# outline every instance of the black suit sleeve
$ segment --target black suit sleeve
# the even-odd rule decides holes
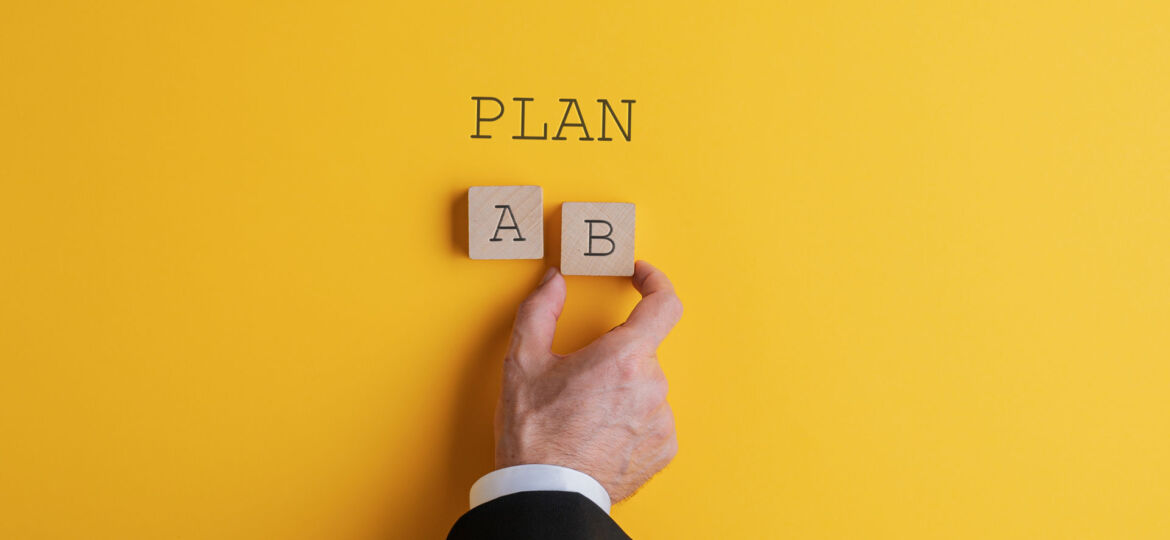
[[[613,519],[593,502],[579,493],[555,491],[533,491],[516,493],[495,499],[471,509],[455,523],[448,536],[449,540],[631,540]]]

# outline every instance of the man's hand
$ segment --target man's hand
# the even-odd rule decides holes
[[[646,262],[638,261],[632,281],[643,297],[625,322],[569,356],[550,352],[557,323],[566,295],[566,282],[556,269],[550,269],[542,282],[519,307],[504,368],[503,384],[495,419],[497,468],[526,464],[547,464],[568,467],[589,474],[603,485],[614,502],[627,498],[672,460],[678,448],[672,411],[666,400],[667,383],[656,356],[656,349],[682,315],[682,305],[666,275]]]

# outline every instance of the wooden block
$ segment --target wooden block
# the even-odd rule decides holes
[[[470,259],[541,259],[544,255],[542,187],[538,186],[474,186],[468,190],[469,233],[468,242]]]
[[[628,203],[565,202],[562,207],[562,236],[561,273],[568,275],[629,276],[634,274],[635,204]]]

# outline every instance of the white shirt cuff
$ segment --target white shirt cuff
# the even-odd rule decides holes
[[[589,475],[573,469],[554,465],[529,464],[514,466],[496,470],[482,477],[473,484],[470,491],[470,504],[471,508],[503,496],[526,491],[562,491],[579,493],[592,501],[608,514],[611,507],[611,501],[608,493],[600,483]]]

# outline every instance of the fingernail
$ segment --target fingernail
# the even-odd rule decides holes
[[[557,267],[550,267],[545,273],[540,283],[542,285],[551,279],[557,272]]]

